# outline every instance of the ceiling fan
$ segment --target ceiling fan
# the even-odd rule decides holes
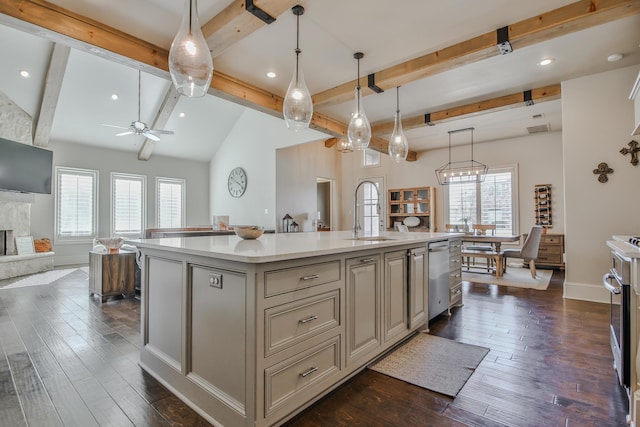
[[[163,134],[170,135],[174,135],[173,131],[166,130],[150,129],[147,124],[141,121],[140,116],[140,98],[141,76],[140,70],[138,70],[138,119],[134,121],[127,127],[120,126],[116,125],[106,124],[101,125],[125,130],[127,131],[116,134],[116,136],[122,136],[134,134],[143,136],[153,141],[160,141],[159,135]]]

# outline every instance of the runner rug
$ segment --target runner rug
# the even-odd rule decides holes
[[[448,396],[455,397],[489,351],[487,348],[466,344],[427,334],[420,333],[409,341],[368,368],[381,373],[404,381]]]

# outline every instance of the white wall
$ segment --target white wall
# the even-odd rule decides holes
[[[153,156],[147,161],[138,161],[136,153],[105,149],[83,145],[60,142],[51,142],[48,148],[53,151],[53,166],[62,166],[98,170],[99,195],[98,204],[98,237],[109,236],[111,224],[110,173],[117,172],[147,175],[147,221],[146,228],[156,228],[155,201],[155,177],[181,178],[186,180],[186,225],[209,224],[208,205],[208,197],[209,187],[207,162],[198,162]],[[31,232],[34,238],[47,237],[53,239],[55,233],[54,229],[55,201],[54,194],[48,195],[37,194],[31,209]],[[54,265],[62,265],[88,263],[89,244],[55,244],[53,249],[56,253]]]
[[[553,184],[553,219],[554,227],[548,232],[560,234],[564,232],[564,219],[562,161],[562,136],[560,132],[551,132],[512,139],[474,144],[474,159],[493,167],[518,164],[519,172],[519,233],[526,233],[534,223],[533,189],[535,184]],[[437,230],[443,230],[445,225],[443,187],[438,184],[434,171],[448,161],[448,149],[437,149],[419,153],[417,162],[392,163],[387,155],[381,155],[381,166],[376,168],[361,168],[361,153],[352,153],[344,155],[342,171],[343,180],[341,194],[344,208],[342,212],[342,227],[347,230],[352,226],[353,208],[353,191],[359,179],[384,176],[386,189],[420,186],[436,186],[436,222]],[[468,145],[452,148],[452,158],[463,159],[470,154]]]
[[[322,140],[285,148],[277,150],[276,163],[276,196],[277,200],[276,207],[278,222],[278,230],[282,230],[282,218],[288,213],[300,227],[300,231],[315,231],[318,210],[317,193],[317,178],[332,179],[335,187],[340,180],[340,155],[335,148],[327,149]],[[334,188],[334,201],[331,206],[333,219],[332,230],[339,229],[340,197]]]
[[[640,201],[638,185],[640,181],[640,167],[630,165],[630,156],[622,156],[619,152],[632,138],[630,134],[634,126],[633,104],[628,98],[639,69],[638,65],[617,70],[562,82],[563,137],[564,157],[567,272],[565,278],[565,297],[606,302],[609,298],[601,283],[601,277],[610,267],[610,254],[605,242],[614,234],[626,234],[637,235],[640,231]],[[614,170],[607,183],[600,183],[592,172],[600,162],[605,162]]]
[[[283,120],[247,108],[210,162],[210,205],[209,216],[218,215],[229,215],[229,224],[234,225],[259,225],[273,230],[278,224],[278,217],[276,213],[276,149],[319,139],[326,139],[327,135],[311,130],[297,133],[288,130]],[[247,172],[247,187],[243,197],[233,198],[227,191],[227,180],[231,170],[239,166]]]

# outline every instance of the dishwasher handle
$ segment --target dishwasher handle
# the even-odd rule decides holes
[[[428,251],[431,252],[436,252],[449,251],[449,245],[448,241],[439,241],[441,242],[436,242],[428,244]]]

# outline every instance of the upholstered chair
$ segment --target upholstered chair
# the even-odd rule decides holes
[[[503,265],[506,272],[507,258],[519,258],[529,262],[529,267],[533,278],[536,278],[535,260],[538,255],[539,246],[542,234],[542,227],[537,225],[532,227],[521,249],[507,249],[503,251],[504,260]]]

